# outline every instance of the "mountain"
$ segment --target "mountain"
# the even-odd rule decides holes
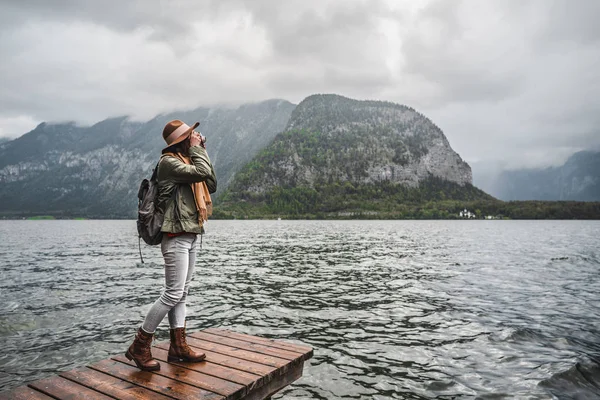
[[[500,170],[495,173],[479,174],[477,185],[499,198],[505,200],[545,200],[600,201],[600,152],[588,151],[582,151],[572,155],[562,166],[542,169]]]
[[[302,101],[293,112],[284,132],[276,136],[274,140],[237,174],[223,199],[224,210],[234,210],[240,202],[261,210],[256,212],[300,214],[313,211],[324,212],[376,212],[383,208],[390,210],[401,203],[440,200],[492,199],[488,195],[473,187],[471,169],[450,146],[443,132],[430,120],[412,108],[388,102],[355,100],[336,95],[313,95]]]
[[[5,215],[18,214],[42,214],[97,217],[134,217],[137,201],[136,196],[140,180],[150,175],[164,145],[162,129],[169,120],[180,119],[190,124],[196,121],[201,123],[199,129],[207,138],[207,146],[217,174],[220,192],[226,188],[235,172],[284,129],[295,105],[284,100],[270,100],[259,103],[246,104],[236,108],[200,108],[190,111],[160,115],[147,122],[135,122],[126,117],[107,119],[87,128],[71,123],[52,124],[43,122],[30,132],[17,139],[0,144],[0,213]]]
[[[149,121],[137,122],[126,117],[110,118],[91,126],[80,126],[74,123],[42,123],[30,132],[15,140],[0,142],[0,217],[46,215],[59,217],[130,218],[135,217],[137,188],[142,178],[149,176],[163,147],[162,129],[169,120],[199,121],[219,180],[219,190],[215,195],[215,218],[269,218],[278,216],[296,218],[459,218],[459,212],[467,208],[479,217],[572,219],[577,218],[600,218],[600,202],[500,201],[473,186],[471,168],[452,149],[443,133],[433,122],[410,107],[379,101],[358,101],[335,95],[314,95],[307,98],[297,106],[284,100],[270,100],[234,108],[216,107],[160,115]],[[556,184],[562,198],[596,198],[598,183],[598,153],[579,153],[562,167],[536,172],[526,180],[512,176],[505,182],[531,189],[540,183]]]

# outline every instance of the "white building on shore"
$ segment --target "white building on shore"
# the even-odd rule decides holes
[[[465,210],[459,212],[459,217],[464,218],[470,219],[472,218],[476,218],[476,216],[475,214],[471,212],[466,209],[463,209]]]

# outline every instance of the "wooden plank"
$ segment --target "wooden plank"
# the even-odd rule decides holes
[[[190,346],[223,354],[266,365],[278,368],[283,367],[291,361],[289,360],[267,355],[258,353],[229,346],[219,344],[198,339],[188,336],[187,342]]]
[[[308,346],[297,345],[293,343],[277,339],[277,340],[240,333],[218,328],[208,328],[199,332],[207,333],[219,336],[226,337],[263,345],[289,351],[292,352],[302,354],[312,351],[312,347]]]
[[[228,400],[239,400],[246,392],[246,387],[242,385],[199,372],[184,368],[167,362],[163,362],[159,371],[154,371],[154,373],[172,379],[203,389],[222,395]],[[133,362],[130,362],[124,355],[119,355],[111,357],[115,361],[134,366]]]
[[[298,353],[267,346],[262,344],[258,344],[222,336],[219,336],[208,333],[201,332],[197,332],[189,336],[199,339],[216,343],[222,344],[241,349],[285,359],[291,361],[301,358],[303,359],[303,353]]]
[[[270,399],[272,395],[273,395],[285,387],[289,385],[302,376],[303,366],[303,361],[296,364],[283,375],[278,376],[267,384],[261,387],[248,392],[244,400],[259,400]]]
[[[22,386],[10,391],[0,393],[0,400],[52,400],[53,398],[27,386]]]
[[[209,359],[199,363],[189,363],[174,361],[169,362],[172,364],[226,380],[243,385],[248,385],[255,384],[262,379],[262,375],[246,372],[238,369],[228,368],[219,364],[211,362],[209,356]],[[157,347],[152,347],[152,354],[157,361],[168,362],[168,351]]]
[[[211,351],[206,349],[201,349],[206,355],[206,361],[242,371],[263,376],[268,376],[276,371],[278,368],[270,366],[245,360],[235,357]],[[161,349],[168,350],[169,346],[169,342],[159,342],[153,349],[159,348]]]
[[[240,333],[218,328],[208,328],[201,331],[221,336],[233,338],[246,341],[253,343],[257,343],[295,352],[303,354],[308,357],[305,360],[313,356],[313,349],[310,347],[280,340],[271,339]]]
[[[121,400],[167,400],[171,398],[126,381],[114,377],[98,371],[87,368],[78,369],[62,373],[59,375],[65,378],[71,380],[98,391]]]
[[[224,397],[215,393],[186,384],[154,373],[140,370],[136,367],[130,366],[114,360],[104,360],[88,367],[115,377],[177,399],[224,400]]]
[[[50,396],[63,400],[75,400],[79,399],[92,400],[107,400],[112,398],[105,395],[61,377],[57,376],[55,376],[31,383],[28,386],[44,393]]]
[[[257,363],[261,363],[266,365],[275,366],[276,370],[270,374],[265,376],[265,384],[269,382],[276,377],[287,373],[288,370],[298,364],[303,362],[302,356],[294,360],[286,360],[271,356],[233,347],[205,341],[188,336],[187,340],[188,344],[194,347],[202,348],[204,350],[210,348],[216,352],[234,357],[241,358],[246,362],[252,361]]]

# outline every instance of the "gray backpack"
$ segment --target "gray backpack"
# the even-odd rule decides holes
[[[139,238],[143,239],[148,245],[157,245],[161,243],[163,235],[161,231],[164,218],[164,214],[162,210],[157,207],[158,184],[157,179],[157,175],[158,163],[150,179],[143,179],[138,190],[138,206],[137,227]],[[140,249],[140,257],[141,255],[141,247]]]

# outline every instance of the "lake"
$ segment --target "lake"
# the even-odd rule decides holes
[[[466,398],[495,399],[600,399],[600,221],[209,221],[188,304],[188,331],[216,326],[261,336],[304,342],[315,349],[301,379],[275,397],[286,399],[449,399]],[[146,264],[140,264],[135,221],[0,221],[0,347],[0,391],[124,352],[150,305],[159,295],[163,282],[162,259],[159,247],[142,246]],[[168,339],[168,324],[165,319],[158,332],[158,339]]]

